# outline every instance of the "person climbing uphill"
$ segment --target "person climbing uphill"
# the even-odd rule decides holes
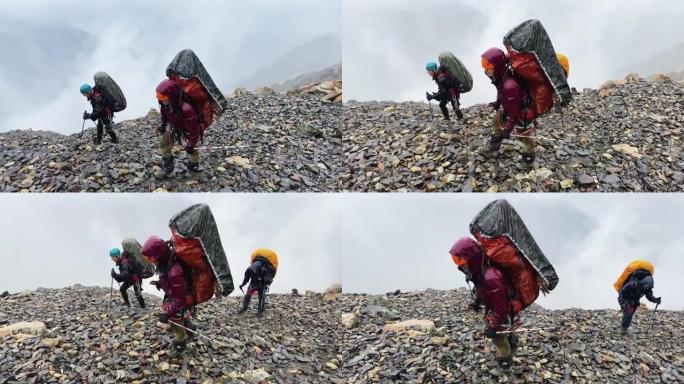
[[[119,270],[117,274],[113,267],[111,270],[111,277],[121,284],[120,288],[120,292],[124,302],[124,305],[130,307],[129,296],[128,298],[127,290],[131,287],[133,287],[134,293],[141,308],[145,308],[145,302],[142,296],[141,277],[136,267],[135,263],[126,252],[122,254],[118,248],[112,248],[109,253],[111,259],[117,266]]]
[[[94,145],[100,145],[102,140],[103,130],[105,130],[114,144],[118,143],[118,139],[112,127],[113,111],[112,106],[107,103],[107,100],[103,93],[98,86],[92,87],[88,84],[83,84],[80,88],[80,93],[87,98],[92,107],[92,113],[84,112],[83,117],[84,120],[91,120],[97,123],[97,128],[96,135],[93,139]]]
[[[193,314],[192,308],[186,304],[189,293],[189,288],[186,281],[186,275],[183,264],[174,256],[174,252],[167,242],[157,236],[151,236],[145,242],[142,249],[142,253],[145,258],[156,266],[160,280],[150,283],[165,293],[162,306],[162,312],[159,316],[159,321],[168,324],[171,320],[170,329],[174,339],[172,345],[173,354],[180,354],[186,350],[187,342],[193,338],[194,334],[186,332],[183,327],[193,330],[197,329],[191,321]]]
[[[489,151],[494,152],[498,151],[504,139],[509,139],[517,126],[517,134],[523,145],[522,160],[528,164],[534,163],[536,142],[528,136],[531,132],[530,125],[531,123],[535,130],[538,126],[536,121],[524,121],[524,111],[529,103],[529,97],[519,82],[513,75],[509,68],[509,63],[505,53],[497,48],[490,48],[481,55],[481,62],[485,73],[491,80],[497,90],[497,100],[490,104],[497,112],[492,124],[493,133],[489,142]]]
[[[156,96],[160,106],[161,122],[159,131],[161,135],[160,146],[162,152],[163,172],[155,174],[158,178],[171,174],[175,168],[172,150],[176,136],[182,136],[185,141],[185,150],[189,157],[187,164],[188,172],[199,172],[199,153],[196,147],[200,137],[201,130],[197,112],[191,104],[182,97],[183,92],[180,86],[170,79],[165,79],[156,87]]]
[[[248,308],[253,295],[258,294],[258,315],[262,316],[265,310],[266,302],[266,293],[272,283],[277,271],[278,263],[277,254],[270,250],[261,248],[254,251],[251,256],[251,264],[245,271],[243,282],[239,285],[240,289],[249,283],[248,289],[245,295],[242,307],[237,313],[244,313]]]
[[[640,304],[640,299],[645,296],[650,301],[658,305],[662,302],[662,298],[653,296],[654,281],[653,277],[654,271],[654,267],[650,262],[643,260],[635,260],[627,266],[613,287],[618,291],[618,302],[622,311],[621,334],[626,335],[633,319],[635,313]]]
[[[430,93],[426,92],[426,97],[428,101],[433,100],[439,101],[439,106],[445,121],[449,121],[450,119],[449,113],[447,108],[447,104],[450,103],[459,120],[463,118],[463,115],[459,108],[460,102],[460,89],[461,87],[458,80],[443,66],[439,66],[434,62],[429,62],[426,66],[427,73],[434,80],[438,87],[438,91],[435,93]]]
[[[497,267],[491,264],[485,254],[483,247],[476,241],[468,237],[463,237],[454,244],[450,251],[450,255],[460,271],[466,276],[466,280],[474,282],[475,301],[470,307],[479,313],[483,304],[485,311],[485,324],[484,335],[492,340],[497,349],[496,360],[500,366],[506,368],[510,366],[514,354],[518,346],[518,336],[514,333],[498,333],[516,325],[517,321],[517,314],[513,312],[513,308],[509,299],[513,291],[502,271]]]

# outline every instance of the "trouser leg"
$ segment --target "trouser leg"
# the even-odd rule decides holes
[[[439,106],[445,120],[449,120],[450,119],[447,107],[448,100],[447,99],[443,99],[441,100],[440,101]]]
[[[101,118],[97,120],[96,135],[94,142],[97,145],[101,144],[101,142],[103,134],[104,125]]]
[[[128,297],[127,290],[131,285],[131,283],[127,281],[125,281],[120,287],[120,292],[124,301],[124,303],[126,306],[130,306],[129,298]]]
[[[134,289],[134,293],[141,308],[146,308],[144,299],[142,296],[141,286],[139,285],[142,284],[138,282],[133,285]]]

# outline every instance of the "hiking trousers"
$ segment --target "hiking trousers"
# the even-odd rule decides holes
[[[100,144],[103,136],[103,131],[107,130],[106,131],[110,138],[113,143],[117,143],[118,141],[117,137],[111,125],[112,123],[112,116],[103,116],[97,120],[97,128],[95,142],[96,144]]]
[[[130,281],[124,281],[120,288],[120,292],[124,301],[125,305],[130,305],[129,298],[127,292],[128,289],[132,286],[137,300],[141,308],[145,308],[145,304],[144,300],[142,296],[140,283],[138,283],[128,280]]]
[[[172,150],[174,142],[173,132],[172,128],[167,128],[166,132],[162,135],[159,143],[162,154],[162,159],[167,159],[172,157]],[[189,159],[190,163],[199,164],[199,152],[197,149],[193,149],[193,152],[189,155]]]
[[[492,133],[495,135],[500,133],[504,130],[502,125],[505,120],[506,119],[501,117],[503,112],[499,111],[494,117],[492,123]],[[527,137],[517,137],[523,145],[524,149],[523,148],[524,153],[534,153],[536,148],[536,144],[534,139]],[[529,128],[525,129],[518,129],[516,134],[523,136],[530,134],[534,131]]]

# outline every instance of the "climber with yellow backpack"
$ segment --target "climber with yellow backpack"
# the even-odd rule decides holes
[[[243,282],[239,285],[240,289],[249,283],[248,289],[245,293],[243,304],[238,313],[242,313],[246,312],[248,308],[253,295],[258,294],[258,316],[262,316],[265,310],[266,300],[266,295],[278,269],[278,257],[275,251],[264,248],[258,248],[250,255],[250,266],[246,269]]]
[[[634,260],[625,268],[613,286],[618,293],[618,301],[623,315],[621,324],[622,328],[622,335],[626,335],[631,324],[635,311],[640,305],[640,299],[644,296],[650,301],[656,304],[656,308],[661,302],[661,297],[655,297],[652,292],[654,285],[654,281],[653,276],[654,272],[654,268],[653,264],[645,260]]]

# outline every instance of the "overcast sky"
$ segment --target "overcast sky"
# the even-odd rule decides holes
[[[150,1],[114,0],[87,1],[75,0],[0,1],[0,43],[3,47],[3,58],[0,64],[0,80],[4,86],[0,97],[0,131],[29,128],[69,133],[80,132],[82,111],[91,107],[77,90],[82,83],[92,83],[93,74],[100,70],[108,72],[123,89],[128,99],[128,108],[117,115],[118,121],[141,116],[157,105],[154,95],[155,86],[165,77],[165,68],[179,50],[193,48],[219,87],[248,77],[297,46],[332,32],[339,33],[341,22],[341,0],[254,0]],[[94,48],[87,50],[80,40],[84,37],[73,31],[83,31],[94,37]],[[58,40],[36,50],[35,44],[50,38],[51,33]],[[46,55],[51,46],[65,47]],[[27,67],[33,70],[28,74],[23,72]],[[35,82],[42,82],[37,90]]]
[[[0,195],[0,207],[5,219],[0,222],[3,249],[0,255],[0,290],[13,292],[40,287],[58,288],[75,284],[105,286],[110,286],[110,270],[114,265],[108,255],[110,247],[121,247],[121,240],[132,236],[142,243],[150,234],[170,239],[169,219],[177,212],[195,203],[208,203],[217,222],[236,288],[237,294],[241,294],[237,287],[241,282],[252,251],[260,247],[271,248],[279,254],[279,270],[271,288],[272,292],[288,293],[293,289],[322,291],[341,280],[339,257],[339,202],[332,195],[316,194],[58,194]],[[154,288],[146,288],[146,293],[155,293]]]
[[[681,18],[684,13],[684,0],[664,0],[648,2],[636,0],[559,0],[555,1],[539,0],[426,0],[418,2],[411,0],[345,0],[343,4],[343,26],[344,100],[424,100],[425,90],[435,90],[436,86],[424,70],[427,61],[437,61],[438,54],[443,51],[451,51],[463,61],[473,75],[475,88],[469,93],[462,95],[461,101],[464,106],[495,100],[495,90],[481,68],[480,56],[486,49],[495,46],[503,49],[502,38],[511,28],[530,18],[540,19],[548,32],[556,50],[567,55],[571,64],[569,84],[580,89],[587,87],[596,88],[607,80],[623,77],[642,63],[684,41],[684,29],[681,25]],[[666,65],[673,66],[672,70],[684,71],[684,61],[672,60]],[[679,58],[684,57],[684,52],[680,52]]]
[[[469,235],[469,223],[481,208],[496,198],[506,198],[512,204],[559,275],[559,284],[547,297],[540,296],[537,303],[552,309],[575,307],[590,309],[617,308],[617,295],[612,286],[626,265],[635,258],[646,258],[655,264],[655,295],[663,297],[662,308],[684,309],[684,298],[681,294],[684,271],[682,221],[684,214],[684,197],[680,194],[522,194],[517,195],[465,194],[353,194],[345,200],[342,218],[343,242],[343,285],[346,292],[384,293],[396,290],[449,289],[466,286],[464,277],[451,260],[449,249],[458,238]]]

